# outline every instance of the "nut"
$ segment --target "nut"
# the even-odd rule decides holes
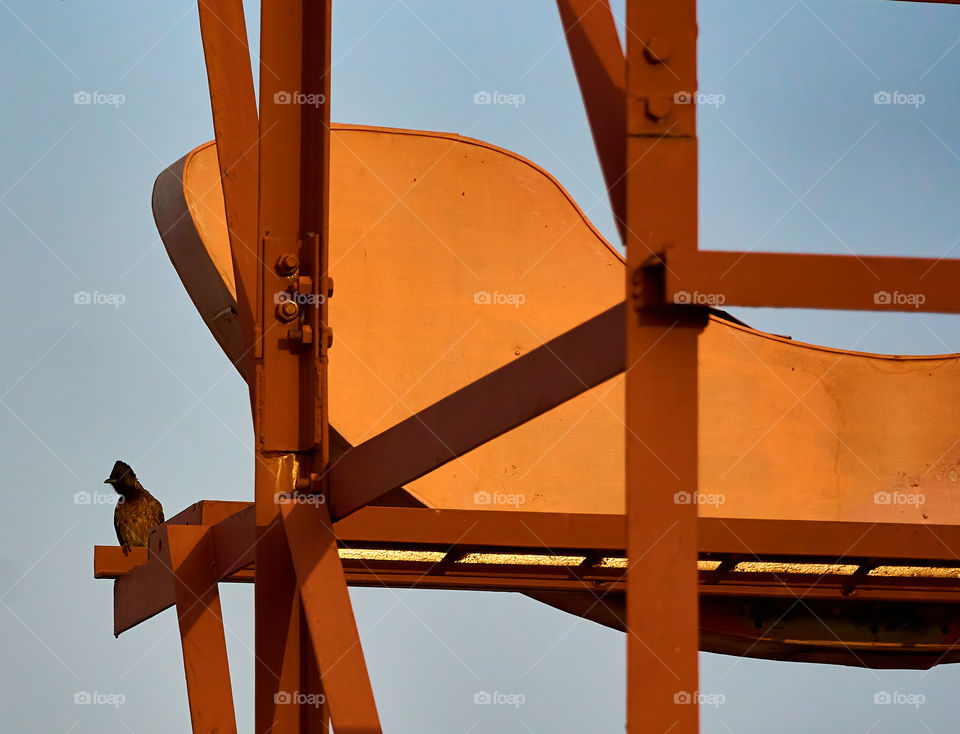
[[[277,305],[276,312],[277,318],[281,321],[286,323],[291,322],[299,317],[299,305],[294,301],[285,300]]]
[[[295,272],[299,265],[299,259],[297,255],[292,253],[284,253],[279,256],[275,265],[276,269],[281,275],[288,276]]]

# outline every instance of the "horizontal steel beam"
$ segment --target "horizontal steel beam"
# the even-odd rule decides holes
[[[623,515],[551,513],[481,510],[449,510],[385,507],[369,507],[333,525],[341,545],[382,544],[393,547],[430,546],[482,546],[490,548],[534,548],[622,551],[626,547]],[[960,526],[928,524],[806,521],[770,519],[702,517],[698,519],[699,553],[745,557],[824,559],[873,559],[877,561],[933,561],[960,564]],[[248,515],[250,503],[205,501],[170,519],[167,524],[198,524],[227,526],[224,521],[240,526]],[[132,548],[128,556],[115,546],[96,546],[95,551],[96,578],[114,578],[145,562],[147,549]],[[241,558],[242,540],[233,551],[239,566],[252,561],[252,554]]]
[[[715,518],[700,518],[698,524],[699,545],[701,552],[745,556],[828,558],[832,560],[855,559],[874,559],[878,561],[932,561],[960,563],[960,526],[907,523],[877,523]]]
[[[380,588],[406,588],[516,592],[560,591],[603,594],[624,592],[623,568],[581,570],[575,567],[508,564],[461,564],[443,565],[421,562],[396,562],[341,558],[348,586]],[[719,580],[715,571],[699,571],[699,594],[703,597],[818,599],[960,603],[960,587],[955,578],[904,576],[866,576],[855,579],[848,574],[741,572],[728,573]],[[99,578],[132,578],[137,570],[145,567],[145,554],[137,553],[137,549],[121,561],[119,548],[98,546],[100,562]],[[173,605],[173,593],[157,592],[142,597],[155,605],[149,613],[117,630],[118,634]],[[253,583],[256,569],[250,566],[235,571],[220,580],[229,583]]]
[[[472,511],[369,507],[334,525],[348,585],[518,591],[622,591],[623,568],[596,566],[601,557],[622,557],[625,543],[624,516],[496,511]],[[960,527],[939,525],[704,518],[698,520],[699,551],[702,557],[748,560],[857,564],[960,565]],[[884,600],[955,600],[958,588],[955,579],[817,574],[701,571],[700,595],[787,597],[803,594],[818,598],[845,598],[855,586],[857,597]],[[95,578],[115,579],[115,634],[119,634],[174,604],[171,572],[160,555],[135,547],[125,554],[119,546],[95,546],[94,553]],[[253,582],[254,542],[252,504],[204,501],[167,522],[211,527],[218,578],[227,582]],[[418,561],[350,558],[351,550],[379,548],[402,552],[413,550],[442,554],[443,564]],[[524,554],[581,556],[588,560],[578,565],[547,565],[523,559]],[[466,552],[520,555],[511,562],[464,563],[461,559]]]
[[[960,293],[955,286],[960,280],[960,260],[870,256],[709,251],[679,251],[667,254],[667,300],[671,302],[733,306],[960,313]]]

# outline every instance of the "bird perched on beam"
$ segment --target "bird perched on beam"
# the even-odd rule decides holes
[[[114,524],[118,540],[126,553],[130,547],[145,547],[154,528],[165,521],[162,506],[140,483],[131,467],[119,459],[115,463],[110,476],[104,483],[110,484],[120,496],[114,515]]]

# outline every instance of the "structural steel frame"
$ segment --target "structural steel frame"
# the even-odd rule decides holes
[[[674,104],[675,93],[696,91],[696,3],[627,0],[627,48],[623,53],[608,0],[558,0],[558,7],[619,232],[627,245],[625,301],[349,451],[341,462],[329,468],[326,364],[332,337],[325,306],[302,314],[275,312],[268,294],[288,289],[333,296],[327,265],[331,0],[262,0],[259,111],[257,110],[241,0],[199,0],[200,20],[245,352],[238,367],[249,383],[256,449],[254,503],[198,503],[160,526],[147,549],[96,548],[95,576],[115,580],[115,630],[117,634],[174,605],[180,626],[193,732],[236,732],[218,590],[219,581],[255,582],[256,733],[324,731],[331,720],[338,732],[381,732],[347,584],[558,591],[592,589],[600,601],[611,591],[626,592],[628,730],[697,732],[698,708],[673,704],[676,690],[697,691],[699,598],[704,595],[807,595],[839,599],[855,584],[870,599],[939,600],[950,593],[937,579],[886,579],[821,573],[813,583],[796,573],[731,574],[738,560],[843,563],[865,569],[881,562],[953,565],[960,540],[956,527],[698,518],[696,503],[676,504],[673,494],[697,491],[697,344],[707,310],[680,300],[681,291],[724,294],[728,305],[890,310],[898,306],[874,303],[877,290],[925,293],[920,310],[960,313],[960,260],[700,251],[697,236],[697,149],[695,105]],[[378,498],[625,370],[626,375],[627,517],[370,507]],[[325,696],[323,707],[284,703],[286,691]],[[316,95],[317,105],[278,104],[282,94]],[[276,496],[299,492],[324,501],[277,503]],[[559,564],[532,560],[531,549],[571,560]],[[441,559],[425,566],[406,552]],[[507,565],[482,553],[520,558]],[[707,558],[719,559],[711,569],[697,568]],[[480,549],[479,562],[462,563]]]

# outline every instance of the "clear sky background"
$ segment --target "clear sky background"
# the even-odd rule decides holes
[[[245,386],[207,331],[172,268],[151,221],[150,192],[158,172],[213,135],[195,3],[188,0],[0,1],[0,238],[6,266],[0,272],[3,358],[0,362],[0,427],[5,507],[0,522],[0,725],[4,731],[153,733],[190,730],[176,619],[171,610],[115,640],[112,635],[112,583],[92,580],[92,547],[114,542],[110,504],[75,505],[75,492],[100,493],[115,458],[126,459],[171,515],[198,499],[252,498],[251,419]],[[960,187],[960,7],[874,1],[706,0],[700,3],[700,89],[726,98],[721,106],[699,110],[702,247],[715,248],[960,257],[957,204]],[[553,172],[609,240],[617,240],[576,83],[553,0],[368,0],[335,3],[333,113],[335,121],[460,132],[516,151]],[[459,592],[354,590],[351,595],[386,732],[500,732],[621,731],[625,717],[624,636],[514,595]],[[711,733],[836,731],[879,734],[954,731],[960,671],[881,672],[704,655],[700,690],[724,695],[724,705],[702,710],[702,730]],[[894,353],[960,352],[960,318],[738,309],[735,314],[759,328],[833,346]],[[252,587],[224,585],[221,589],[240,729],[252,731]],[[522,693],[527,701],[519,708],[473,705],[476,690]],[[473,105],[479,89],[526,95],[522,107]],[[880,690],[924,694],[920,707],[873,705]],[[123,305],[76,305],[72,296],[82,290],[123,295]],[[925,95],[921,106],[873,104],[880,90]],[[123,695],[122,706],[74,704],[79,691]],[[81,91],[125,96],[122,105],[73,103]],[[258,5],[246,9],[253,48],[257,47]]]

